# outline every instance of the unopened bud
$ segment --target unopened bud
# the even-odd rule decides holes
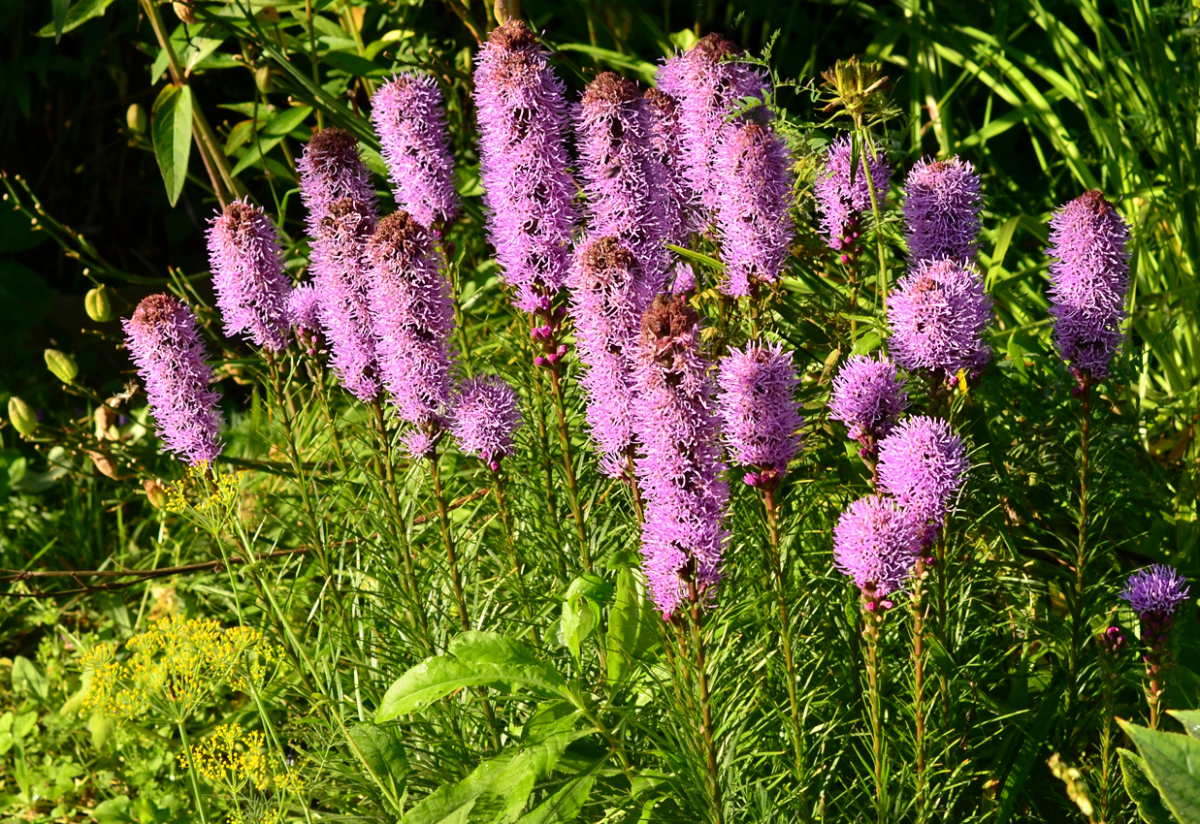
[[[36,431],[38,423],[35,411],[25,402],[17,396],[11,396],[8,403],[8,415],[12,425],[22,436],[30,436]]]
[[[107,403],[98,407],[94,413],[95,433],[98,440],[118,440],[119,434],[113,429],[118,419],[119,413]]]
[[[97,470],[107,477],[114,480],[120,480],[116,466],[108,456],[100,452],[96,451],[88,450],[87,453]]]
[[[172,5],[176,15],[182,23],[192,25],[196,23],[196,19],[194,9],[191,0],[175,0]]]
[[[108,322],[113,319],[112,307],[108,288],[103,285],[88,291],[85,297],[85,308],[89,318],[98,323]]]
[[[46,349],[44,355],[46,364],[50,371],[65,384],[70,384],[78,375],[79,370],[76,361],[69,355],[56,349]]]
[[[139,104],[136,103],[129,106],[126,113],[127,125],[130,131],[138,135],[142,135],[146,133],[148,126],[148,117],[145,109]]]
[[[264,65],[255,70],[255,83],[257,88],[261,93],[266,94],[272,90],[272,82],[270,66]]]
[[[502,25],[510,20],[518,18],[520,13],[520,0],[495,0],[494,5],[494,12],[498,24]]]
[[[163,509],[167,505],[168,499],[166,488],[160,481],[152,479],[146,479],[143,483],[144,490],[151,505],[157,509]]]

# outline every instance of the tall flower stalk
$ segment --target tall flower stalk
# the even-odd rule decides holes
[[[1156,730],[1160,719],[1165,676],[1172,663],[1169,642],[1170,633],[1173,627],[1174,615],[1180,605],[1188,600],[1190,589],[1178,571],[1167,565],[1153,565],[1131,574],[1120,596],[1139,617],[1142,633],[1141,641],[1146,650],[1143,657],[1146,667],[1146,696],[1149,709],[1149,727]]]

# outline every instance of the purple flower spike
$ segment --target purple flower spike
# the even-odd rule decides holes
[[[903,411],[910,404],[905,388],[905,380],[899,376],[896,366],[882,353],[877,359],[863,355],[852,356],[841,368],[833,381],[833,389],[829,403],[830,417],[847,425],[849,438],[860,442],[869,452],[873,452],[876,443],[889,434]]]
[[[878,474],[880,488],[897,499],[899,503],[925,523],[940,527],[963,484],[969,464],[964,443],[945,420],[924,416],[916,416],[903,422],[878,445]],[[927,542],[937,533],[936,529],[927,531],[925,538]]]
[[[858,168],[851,168],[853,151],[851,138],[846,134],[833,141],[824,157],[824,174],[814,183],[814,194],[821,212],[821,224],[829,246],[835,252],[857,248],[862,214],[871,210],[870,188],[865,169],[869,169],[879,205],[883,207],[890,184],[892,168],[885,153],[877,148],[878,159],[873,160],[869,149],[865,148],[860,154]]]
[[[637,363],[636,428],[640,446],[636,469],[645,502],[642,549],[645,570],[657,608],[668,618],[690,594],[690,585],[701,598],[721,579],[722,550],[726,535],[723,523],[728,495],[720,453],[720,425],[713,411],[713,390],[709,363],[699,353],[699,318],[683,299],[659,296],[645,313],[636,350]]]
[[[449,282],[438,270],[436,256],[428,230],[406,212],[399,211],[383,219],[368,244],[366,255],[370,266],[369,307],[377,341],[376,351],[383,382],[401,420],[425,430],[436,431],[444,426],[453,385],[451,343],[455,320]]]
[[[879,495],[873,495],[854,501],[840,517],[834,531],[834,555],[836,567],[854,580],[868,609],[872,611],[888,607],[885,597],[904,589],[915,568],[919,555],[918,524],[913,517],[894,501]]]
[[[295,328],[308,334],[319,333],[321,329],[319,317],[319,294],[314,283],[303,283],[295,286],[288,297],[289,315]]]
[[[156,431],[168,450],[192,463],[215,460],[223,450],[219,434],[223,420],[217,405],[219,397],[209,386],[213,372],[204,359],[206,353],[195,315],[185,304],[172,296],[157,293],[142,300],[131,317],[123,322],[128,350],[142,380],[156,424]]]
[[[319,227],[319,232],[313,246],[311,268],[319,298],[320,319],[331,349],[330,365],[346,389],[363,403],[377,400],[380,390],[379,374],[375,349],[376,343],[367,300],[368,266],[365,256],[367,240],[375,230],[375,217],[367,205],[348,199],[342,199],[331,204]]]
[[[1130,284],[1128,242],[1129,230],[1125,221],[1099,191],[1092,190],[1065,205],[1051,221],[1049,255],[1058,259],[1050,265],[1050,313],[1055,319],[1055,340],[1061,356],[1068,361],[1077,378],[1088,375],[1099,380],[1108,377],[1111,360],[1122,339],[1121,327],[1125,317],[1125,306]]]
[[[906,198],[903,209],[910,262],[944,258],[966,261],[974,260],[977,250],[982,200],[980,179],[972,164],[955,156],[946,161],[919,160],[909,173],[905,181]]]
[[[514,293],[515,304],[521,311],[536,312],[544,299],[554,295],[564,286],[569,266],[569,243],[577,218],[573,200],[577,189],[567,170],[571,164],[563,140],[569,116],[562,83],[555,75],[534,34],[521,21],[514,19],[493,30],[477,57],[475,98],[480,131],[480,168],[489,237],[496,250],[503,276]]]
[[[326,218],[333,203],[348,198],[363,205],[373,218],[377,220],[375,193],[370,181],[370,174],[359,154],[357,140],[347,132],[333,126],[316,133],[306,147],[297,165],[300,175],[300,189],[302,201],[308,212],[306,225],[309,234],[314,237],[320,234],[322,221]]]
[[[748,122],[730,124],[722,131],[714,168],[720,187],[716,220],[721,240],[721,255],[725,262],[727,280],[722,283],[723,293],[735,297],[750,296],[759,283],[775,283],[781,275],[793,234],[790,212],[792,179],[786,145],[769,126]]]
[[[652,151],[666,171],[662,200],[664,211],[664,235],[668,243],[681,246],[686,242],[693,220],[691,212],[694,195],[685,179],[682,134],[679,118],[679,103],[677,99],[656,88],[650,88],[643,93],[650,116],[650,142]]]
[[[513,435],[522,423],[516,392],[500,376],[490,375],[476,378],[465,383],[457,396],[450,428],[462,451],[481,459],[494,471],[498,470],[502,459],[514,453]]]
[[[388,168],[395,198],[401,209],[408,211],[418,222],[431,229],[452,221],[458,213],[459,202],[454,183],[454,163],[449,144],[449,136],[442,93],[436,82],[430,75],[414,72],[404,72],[379,88],[372,99],[372,118]]]
[[[795,394],[798,383],[790,352],[784,352],[781,345],[749,344],[744,351],[734,350],[719,363],[717,407],[724,424],[724,438],[732,460],[739,465],[761,469],[756,485],[762,486],[764,481],[777,482],[801,446],[799,431],[802,420]]]
[[[276,352],[287,347],[289,326],[288,301],[291,280],[284,274],[278,232],[263,210],[244,200],[235,200],[217,217],[211,220],[208,235],[208,248],[218,306],[222,315],[226,336],[244,334],[257,346]]]
[[[1190,590],[1184,577],[1172,567],[1167,565],[1153,565],[1135,572],[1130,576],[1119,598],[1127,602],[1143,621],[1156,618],[1160,622],[1173,616],[1180,605],[1188,600]]]
[[[983,340],[983,334],[991,319],[992,299],[985,292],[982,276],[973,263],[947,259],[920,261],[900,280],[888,306],[888,319],[893,331],[890,345],[893,357],[902,368],[911,371],[922,369],[940,371],[947,382],[955,383],[960,369],[973,378],[980,374],[990,359],[990,350]]]

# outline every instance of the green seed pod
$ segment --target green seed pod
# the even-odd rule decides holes
[[[168,499],[166,488],[162,483],[156,480],[148,479],[143,481],[143,486],[148,499],[153,507],[161,510],[167,505]]]
[[[113,315],[109,291],[105,285],[89,290],[85,297],[85,308],[89,318],[98,323],[108,322],[113,319]]]
[[[146,133],[148,126],[148,117],[145,109],[139,104],[135,103],[128,107],[126,115],[127,125],[130,131],[138,135],[142,135]]]
[[[264,65],[255,70],[255,82],[256,86],[261,93],[267,94],[272,91],[273,86],[270,67],[266,65]]]
[[[8,415],[12,425],[22,436],[30,436],[36,431],[38,424],[35,411],[25,402],[17,396],[11,396],[8,403]]]
[[[78,375],[79,370],[76,361],[69,355],[56,349],[46,349],[44,355],[47,366],[51,372],[65,384],[70,384]]]

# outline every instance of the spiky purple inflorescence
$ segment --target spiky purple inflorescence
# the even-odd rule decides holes
[[[793,233],[793,227],[790,215],[792,176],[786,146],[770,126],[752,122],[729,123],[721,132],[714,169],[720,188],[716,218],[726,275],[721,287],[725,294],[735,297],[749,296],[758,283],[775,283],[781,274]]]
[[[372,324],[377,338],[376,351],[383,382],[400,419],[427,432],[437,431],[445,426],[453,385],[452,337],[455,321],[449,283],[439,270],[429,231],[404,210],[383,218],[366,248],[370,268],[369,303]]]
[[[973,263],[946,259],[921,261],[899,281],[888,305],[888,320],[893,332],[890,344],[891,353],[901,367],[910,371],[921,369],[940,371],[948,382],[955,383],[960,369],[970,376],[979,375],[990,358],[990,350],[982,337],[991,319],[992,298],[984,292],[983,277]]]
[[[501,460],[514,452],[513,435],[522,423],[516,392],[500,376],[488,375],[466,381],[455,399],[451,430],[462,451],[480,458],[494,471],[499,470]]]
[[[719,423],[714,414],[710,365],[699,352],[699,318],[683,299],[659,296],[645,313],[636,350],[637,382],[635,417],[639,448],[636,470],[645,502],[642,548],[645,570],[657,608],[669,618],[694,587],[699,598],[721,580],[722,548],[726,535],[723,523],[729,488],[721,476],[724,467],[720,458]]]
[[[164,294],[156,294],[141,300],[131,318],[123,321],[127,347],[144,385],[151,410],[157,424],[156,431],[167,449],[192,463],[216,460],[222,449],[219,433],[223,419],[217,407],[219,396],[209,386],[213,372],[204,359],[206,353],[195,315],[182,301]]]
[[[949,510],[962,487],[969,464],[964,443],[945,420],[924,416],[915,416],[903,422],[878,445],[878,480],[880,489],[895,497],[900,504],[926,524],[934,526],[922,536],[928,543],[943,523]]]
[[[877,202],[882,206],[887,194],[892,174],[892,167],[885,153],[876,147],[877,158],[873,159],[869,147],[863,147],[857,167],[852,169],[853,149],[851,138],[846,134],[832,141],[824,157],[823,172],[814,183],[814,194],[821,212],[821,224],[829,246],[834,252],[853,248],[857,243],[862,215],[871,209],[870,188],[866,172],[868,168],[876,192]]]
[[[575,337],[580,360],[587,369],[580,381],[588,396],[586,412],[593,441],[601,455],[601,469],[609,477],[618,478],[626,474],[634,442],[633,400],[634,394],[634,352],[641,318],[653,295],[647,287],[632,253],[614,238],[606,237],[584,242],[577,250],[568,282],[571,314],[575,322]]]
[[[719,414],[723,422],[724,439],[734,463],[759,470],[747,476],[747,482],[771,488],[786,471],[788,464],[801,447],[799,430],[803,420],[794,394],[799,383],[790,352],[784,352],[781,345],[748,344],[744,350],[733,350],[720,361],[717,381],[719,389],[717,400]]]
[[[333,203],[348,198],[363,205],[373,218],[377,220],[375,192],[370,182],[370,174],[359,154],[357,140],[347,132],[334,127],[328,127],[315,134],[306,147],[296,166],[300,173],[300,190],[302,201],[307,211],[306,225],[308,233],[315,238],[320,234],[322,221],[326,218]]]
[[[877,358],[864,355],[852,355],[835,376],[829,404],[830,417],[847,425],[849,438],[859,441],[866,449],[873,451],[875,443],[888,435],[909,403],[904,380],[891,360],[882,354]]]
[[[431,229],[453,220],[458,212],[459,202],[454,183],[454,162],[451,152],[442,92],[433,77],[424,73],[404,72],[379,88],[372,98],[372,119],[389,172],[395,198],[401,209],[408,211],[418,222]]]
[[[330,205],[313,244],[311,270],[319,297],[320,320],[331,350],[330,365],[346,389],[364,403],[376,400],[381,390],[375,350],[376,341],[368,306],[368,265],[365,257],[367,240],[375,230],[375,218],[367,205],[348,199],[342,199]]]
[[[314,283],[309,282],[295,285],[289,294],[288,305],[289,316],[295,328],[307,333],[317,333],[321,331],[319,301],[319,294]]]
[[[658,89],[678,99],[685,177],[689,187],[695,193],[701,213],[699,223],[707,224],[718,205],[722,183],[713,170],[719,135],[732,112],[736,111],[742,99],[748,97],[765,98],[767,83],[765,73],[758,68],[737,60],[743,53],[733,42],[721,35],[713,33],[704,37],[690,50],[667,59],[658,71]]]
[[[834,554],[836,568],[851,577],[859,588],[868,609],[888,608],[892,604],[884,598],[904,588],[915,568],[920,548],[918,524],[915,518],[895,501],[878,494],[855,500],[840,517],[834,531]]]
[[[679,115],[679,103],[676,98],[656,88],[646,89],[644,96],[650,116],[650,142],[652,151],[666,171],[662,201],[664,213],[664,235],[668,244],[683,245],[686,241],[693,222],[691,212],[694,195],[685,179],[684,168],[684,153]]]
[[[290,280],[284,273],[278,232],[264,211],[244,199],[231,202],[219,216],[211,220],[207,241],[214,288],[226,336],[244,334],[256,345],[276,352],[287,347],[290,322],[288,307]]]
[[[910,262],[943,258],[951,258],[962,261],[972,260],[976,257],[982,204],[981,181],[972,164],[956,155],[947,161],[919,160],[905,179],[905,201],[903,209]]]
[[[492,31],[477,57],[475,98],[480,131],[480,173],[488,219],[488,231],[505,279],[514,292],[515,306],[526,312],[545,311],[550,298],[563,287],[569,266],[569,243],[577,218],[573,199],[577,189],[567,170],[571,164],[563,141],[569,115],[562,82],[554,74],[534,34],[521,21],[513,19]]]
[[[1077,378],[1085,374],[1102,380],[1109,375],[1109,364],[1122,339],[1121,326],[1125,317],[1125,306],[1130,284],[1127,244],[1130,232],[1125,221],[1099,191],[1092,190],[1065,205],[1051,221],[1049,255],[1058,259],[1050,265],[1050,313],[1055,319],[1055,340],[1061,356],[1068,361]]]
[[[1180,605],[1188,600],[1190,589],[1186,583],[1186,579],[1176,570],[1168,565],[1157,564],[1138,570],[1131,575],[1119,596],[1144,620],[1151,617],[1160,619],[1172,616]]]

